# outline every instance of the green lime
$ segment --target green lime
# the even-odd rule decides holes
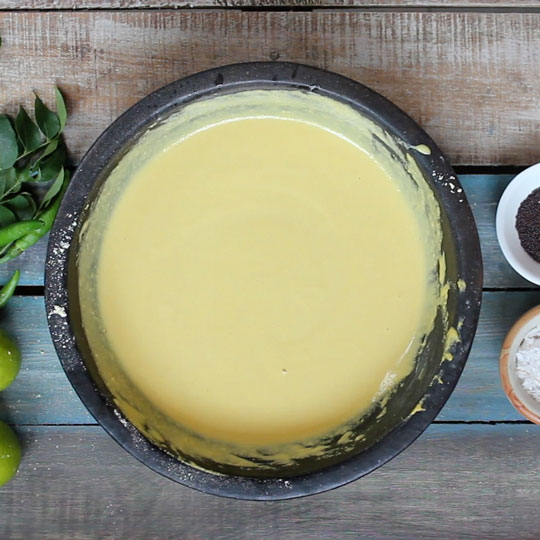
[[[10,336],[5,331],[0,329],[0,392],[6,388],[13,382],[19,371],[21,363],[21,355],[18,346]]]
[[[14,432],[10,427],[10,426],[0,421],[0,487],[6,483],[15,475],[21,459],[21,449],[20,444]]]

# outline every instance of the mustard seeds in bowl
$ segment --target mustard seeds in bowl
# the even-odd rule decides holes
[[[537,188],[529,194],[527,198],[520,204],[516,217],[516,227],[521,245],[528,255],[530,255],[535,261],[540,262],[540,188]]]

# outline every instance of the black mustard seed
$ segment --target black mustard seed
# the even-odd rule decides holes
[[[535,261],[540,262],[540,188],[537,188],[529,194],[527,198],[520,204],[516,217],[516,227],[520,242],[523,248]]]

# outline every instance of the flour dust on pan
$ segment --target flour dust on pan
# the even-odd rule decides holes
[[[365,474],[403,449],[421,432],[444,403],[459,375],[474,332],[479,302],[479,268],[469,269],[460,254],[466,247],[478,249],[475,234],[456,234],[456,220],[475,229],[461,188],[432,141],[404,115],[379,96],[343,78],[296,66],[294,86],[272,75],[272,83],[237,84],[274,64],[222,69],[223,84],[199,95],[188,91],[192,83],[204,88],[209,75],[202,74],[182,85],[186,97],[166,88],[154,98],[155,113],[150,97],[123,118],[124,142],[115,125],[102,137],[116,138],[101,169],[84,159],[79,172],[88,192],[68,194],[65,205],[80,222],[75,236],[68,231],[71,253],[59,263],[68,278],[68,291],[48,292],[48,302],[64,308],[78,348],[64,352],[63,362],[76,389],[103,426],[131,453],[166,476],[205,491],[243,498],[289,498],[332,488]],[[142,254],[155,280],[149,285],[136,254]],[[151,178],[165,178],[163,191],[152,197]],[[151,223],[158,221],[175,234],[153,235]],[[394,125],[380,116],[381,106],[392,111]],[[305,74],[307,92],[299,88],[298,74]],[[142,436],[135,442],[127,431],[134,427]],[[136,218],[142,209],[149,221],[146,225]],[[140,112],[154,110],[141,125]],[[65,333],[50,320],[52,332]],[[78,364],[89,369],[85,375],[76,368]],[[380,219],[386,209],[393,219]],[[128,294],[138,284],[139,295]]]

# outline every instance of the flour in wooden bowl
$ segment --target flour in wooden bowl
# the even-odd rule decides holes
[[[527,334],[520,345],[516,354],[516,373],[524,388],[530,396],[540,402],[540,327],[535,327]]]

